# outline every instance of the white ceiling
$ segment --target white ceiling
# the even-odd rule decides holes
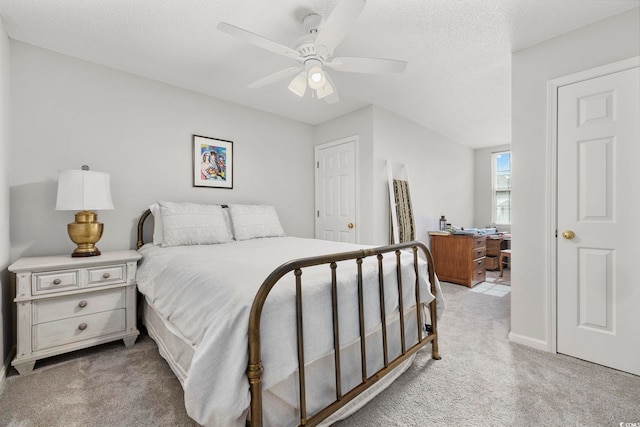
[[[260,89],[247,89],[247,84],[297,63],[291,60],[242,42],[216,29],[217,22],[224,21],[293,48],[302,33],[301,20],[310,12],[319,13],[326,18],[339,0],[0,0],[0,16],[9,35],[13,39],[93,62],[312,124],[317,124],[371,104],[379,105],[463,144],[474,148],[510,143],[510,53],[640,5],[637,0],[369,0],[353,27],[335,51],[335,56],[352,56],[400,59],[408,61],[406,72],[396,75],[371,75],[331,72],[342,101],[331,106],[308,95],[302,100],[287,90],[288,79]]]

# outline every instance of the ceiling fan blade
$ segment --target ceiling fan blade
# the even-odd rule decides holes
[[[239,39],[272,52],[301,61],[302,58],[298,52],[290,48],[267,39],[259,35],[224,22],[220,22],[217,26],[217,29]]]
[[[364,73],[401,73],[406,69],[407,63],[406,61],[395,60],[391,59],[368,58],[346,57],[337,57],[326,63],[325,65],[337,71]]]
[[[322,55],[331,54],[351,28],[364,7],[366,2],[365,0],[341,0],[333,10],[320,29],[315,42],[316,48],[320,50]]]
[[[252,83],[247,86],[253,89],[262,87],[270,84],[290,76],[293,74],[297,73],[304,67],[290,67],[267,76]]]

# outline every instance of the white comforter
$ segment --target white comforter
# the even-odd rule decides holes
[[[362,246],[320,240],[283,237],[258,239],[214,245],[161,248],[146,244],[139,252],[144,256],[137,273],[138,289],[172,327],[190,341],[195,350],[190,369],[184,384],[186,409],[190,416],[203,426],[244,426],[250,399],[245,371],[247,364],[247,329],[250,308],[257,290],[269,273],[281,264],[291,259],[358,249]],[[274,289],[266,301],[261,324],[262,361],[265,367],[263,389],[270,389],[297,371],[297,354],[295,324],[295,290],[293,274],[288,274]],[[302,276],[305,350],[305,361],[310,362],[333,351],[332,329],[325,326],[331,323],[331,295],[327,280],[330,276],[326,265],[305,270]],[[355,262],[338,264],[338,287],[341,344],[357,341],[359,331]],[[378,294],[377,261],[372,257],[363,263],[365,290],[366,330],[371,331],[381,323]],[[385,296],[388,315],[398,308],[395,266],[395,256],[391,253],[385,257]],[[415,306],[413,254],[407,253],[402,256],[405,308]],[[421,262],[420,293],[423,304],[433,300],[427,281],[426,263]],[[443,302],[438,299],[439,312]]]

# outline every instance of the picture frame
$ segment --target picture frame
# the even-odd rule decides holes
[[[233,142],[231,141],[197,135],[193,135],[192,146],[193,168],[193,187],[203,187],[233,189]]]

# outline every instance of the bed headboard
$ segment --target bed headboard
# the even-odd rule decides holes
[[[151,214],[151,210],[147,208],[140,217],[138,222],[137,231],[137,238],[136,249],[138,249],[143,246],[145,242],[143,237],[144,233],[144,224],[148,217],[152,217]]]

